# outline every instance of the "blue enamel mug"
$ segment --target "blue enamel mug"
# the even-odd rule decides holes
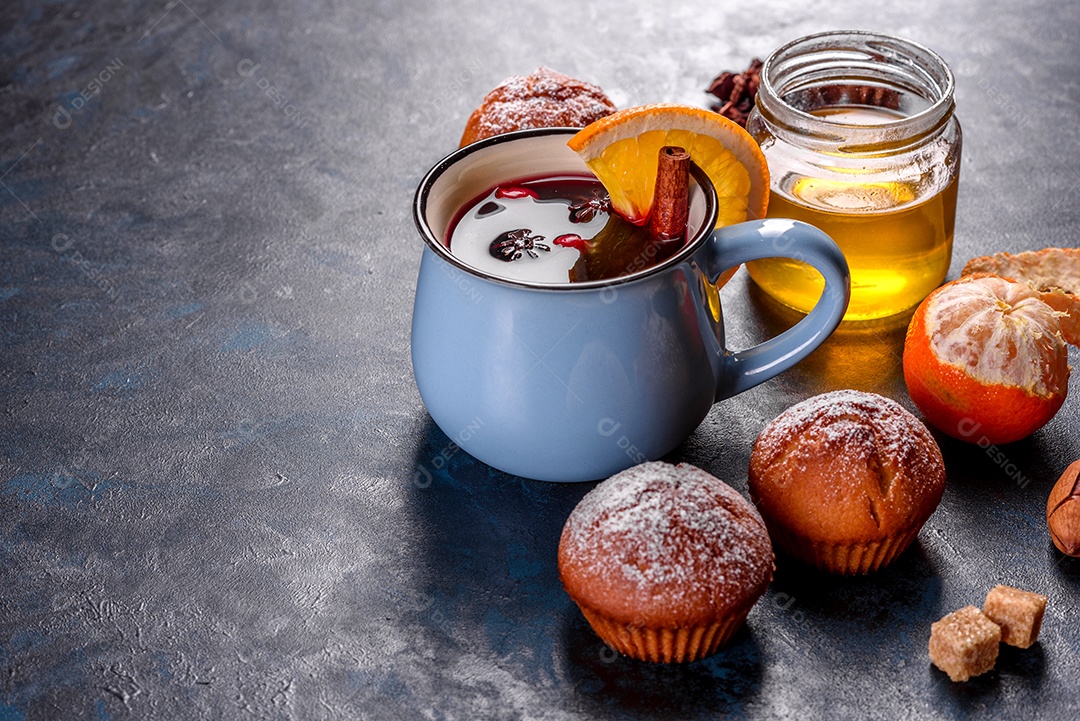
[[[425,242],[418,276],[412,323],[411,354],[417,388],[434,422],[458,447],[498,470],[531,479],[566,482],[602,479],[633,465],[665,455],[688,437],[706,416],[713,404],[753,387],[793,366],[820,345],[840,323],[850,295],[848,267],[840,250],[826,234],[808,224],[782,219],[755,220],[714,230],[717,214],[715,191],[696,167],[690,196],[689,241],[678,253],[658,265],[612,280],[546,285],[508,279],[482,272],[457,259],[448,248],[448,228],[461,208],[498,184],[526,178],[590,174],[586,166],[566,144],[575,128],[521,130],[483,140],[455,151],[433,167],[419,185],[414,202],[415,222]],[[747,261],[771,257],[797,258],[815,267],[825,278],[824,292],[814,309],[794,327],[752,348],[735,352],[727,350],[717,282],[723,272]]]

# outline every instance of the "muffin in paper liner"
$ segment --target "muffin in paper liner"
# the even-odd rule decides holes
[[[751,504],[725,483],[695,466],[651,462],[623,471],[597,486],[581,500],[565,524],[559,546],[559,571],[564,587],[599,637],[610,647],[627,656],[644,661],[675,663],[697,660],[716,652],[738,630],[772,578],[774,555],[763,520]]]
[[[644,661],[664,663],[682,663],[698,660],[712,655],[729,641],[733,634],[741,627],[749,612],[750,606],[718,622],[704,626],[669,628],[653,628],[623,623],[606,617],[602,614],[579,606],[588,623],[604,643],[621,654]]]
[[[896,402],[873,393],[845,390],[821,394],[794,405],[767,425],[755,441],[751,455],[748,483],[751,496],[778,548],[813,566],[832,573],[850,575],[870,573],[884,567],[909,547],[940,501],[945,485],[945,466],[940,450],[923,423]]]
[[[878,570],[891,562],[912,544],[919,534],[920,525],[894,536],[863,543],[825,543],[776,529],[771,531],[771,536],[777,548],[807,564],[828,572],[840,575],[862,575]]]

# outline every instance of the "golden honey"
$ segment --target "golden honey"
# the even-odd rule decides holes
[[[768,216],[800,220],[820,228],[836,241],[846,258],[851,272],[852,298],[844,319],[859,320],[892,315],[914,306],[940,284],[947,274],[951,258],[958,179],[954,178],[942,191],[926,193],[922,184],[908,181],[863,182],[855,171],[849,179],[796,177],[789,187],[774,187],[770,195]],[[803,312],[809,312],[822,292],[824,280],[807,264],[783,258],[752,262],[748,267],[753,279],[779,301]],[[845,122],[869,125],[897,119],[892,113],[864,108],[847,109],[829,108],[812,114],[837,118]]]
[[[961,146],[960,125],[953,115],[953,77],[942,60],[927,49],[907,41],[869,33],[826,33],[790,42],[766,60],[756,106],[746,126],[762,146],[772,176],[768,217],[798,219],[820,228],[836,241],[849,263],[853,291],[845,320],[865,320],[893,315],[915,306],[945,279],[951,261]],[[822,292],[823,280],[811,267],[794,260],[770,259],[747,264],[754,282],[778,301],[805,313],[812,309]]]

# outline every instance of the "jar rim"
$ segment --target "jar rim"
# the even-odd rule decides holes
[[[922,44],[907,39],[876,32],[857,30],[833,30],[800,37],[781,46],[771,53],[762,66],[757,102],[760,112],[771,116],[770,120],[802,135],[812,135],[847,144],[866,145],[903,139],[930,131],[949,119],[953,111],[955,83],[954,75],[942,57]],[[907,81],[901,88],[919,94],[929,103],[927,107],[899,118],[872,124],[848,123],[815,115],[797,107],[784,99],[794,88],[814,86],[813,79],[827,78],[830,70],[839,73],[844,70],[871,75],[878,85],[900,87],[900,79]]]

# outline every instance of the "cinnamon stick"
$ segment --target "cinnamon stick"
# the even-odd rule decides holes
[[[666,247],[681,245],[685,238],[688,213],[688,198],[690,155],[682,147],[666,146],[659,151],[658,164],[653,203],[649,218],[649,232],[651,241]]]

